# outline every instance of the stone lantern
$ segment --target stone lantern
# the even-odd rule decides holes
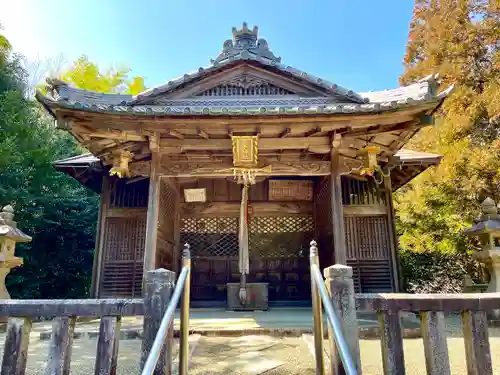
[[[19,257],[15,256],[15,247],[17,242],[27,242],[31,241],[31,237],[27,235],[17,228],[17,224],[14,220],[14,209],[9,205],[4,207],[0,213],[0,299],[11,299],[5,285],[5,279],[10,270],[23,264],[23,259]]]
[[[486,198],[481,205],[482,214],[471,227],[464,232],[470,236],[474,236],[478,237],[482,247],[481,251],[473,252],[473,257],[480,262],[486,265],[490,274],[490,281],[486,292],[500,292],[500,216],[495,202],[490,198]]]

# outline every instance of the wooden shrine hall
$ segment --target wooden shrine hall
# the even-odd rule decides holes
[[[162,267],[178,271],[183,243],[190,244],[192,259],[191,299],[198,306],[229,303],[233,292],[243,305],[256,295],[245,291],[256,287],[272,305],[310,303],[309,244],[313,238],[318,242],[321,269],[338,262],[352,266],[356,289],[363,292],[400,291],[400,274],[391,193],[440,160],[441,156],[402,149],[408,140],[422,128],[433,123],[433,115],[451,91],[451,87],[439,93],[436,76],[429,76],[408,86],[379,92],[354,92],[285,64],[270,50],[266,40],[258,38],[258,29],[244,24],[241,29],[233,28],[232,39],[225,41],[221,51],[211,64],[136,95],[95,93],[75,88],[60,80],[48,79],[47,94],[37,93],[37,98],[55,119],[58,127],[72,134],[90,153],[55,162],[55,168],[68,174],[101,195],[93,274],[92,295],[99,298],[140,296],[144,271]]]

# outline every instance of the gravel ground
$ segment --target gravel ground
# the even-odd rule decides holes
[[[72,348],[71,375],[85,375],[94,374],[95,359],[95,355],[97,347],[97,339],[92,339],[83,338],[81,339],[74,339]],[[141,340],[137,339],[121,340],[119,344],[119,355],[117,369],[117,375],[137,375],[139,371],[141,347]],[[26,375],[40,375],[44,373],[48,354],[48,350],[50,341],[45,340],[41,341],[32,335],[28,351],[28,358]],[[177,356],[178,346],[176,341],[172,352],[175,359]],[[0,353],[3,357],[3,344]]]
[[[464,344],[462,333],[461,323],[459,315],[451,315],[446,318],[447,341],[451,370],[452,375],[463,375],[467,374]],[[360,340],[360,349],[363,375],[383,375],[380,340],[374,339],[372,340]],[[404,339],[404,352],[407,375],[426,375],[425,359],[422,339]],[[496,328],[489,328],[490,346],[494,374],[500,374],[500,329]]]
[[[282,338],[265,336],[222,337],[201,336],[192,341],[197,343],[192,354],[189,373],[201,375],[208,374],[228,374],[305,375],[314,374],[314,362],[311,349],[303,338],[299,337]],[[459,315],[453,315],[446,318],[448,341],[448,347],[452,374],[461,375],[467,374],[466,367],[464,345]],[[85,375],[94,373],[95,358],[97,339],[82,338],[73,340],[71,375]],[[141,339],[120,340],[118,367],[118,375],[134,375],[138,373],[141,348]],[[49,340],[40,341],[38,332],[31,333],[26,375],[42,375],[46,365]],[[360,340],[361,358],[364,375],[383,375],[380,340],[372,340]],[[426,375],[423,345],[421,339],[404,339],[406,371],[408,375]],[[500,374],[500,328],[489,328],[490,344],[494,374]],[[0,359],[3,354],[3,342],[6,334],[0,334]],[[173,356],[177,357],[178,348],[176,340]]]

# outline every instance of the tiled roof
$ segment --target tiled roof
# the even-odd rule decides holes
[[[233,28],[233,40],[224,41],[223,49],[209,67],[201,67],[197,70],[145,91],[135,96],[123,94],[103,94],[74,88],[59,80],[50,80],[49,95],[45,96],[38,92],[37,99],[48,106],[76,109],[93,112],[131,114],[151,116],[167,115],[280,115],[378,112],[402,108],[427,102],[439,102],[451,92],[452,87],[436,95],[436,76],[429,76],[411,85],[394,89],[374,92],[356,93],[326,80],[281,63],[281,59],[275,56],[269,49],[267,42],[263,39],[258,39],[256,26],[250,31],[245,23],[240,31]],[[273,69],[281,74],[310,83],[320,88],[328,97],[302,98],[295,96],[263,96],[250,99],[246,97],[233,97],[223,98],[203,97],[199,99],[172,100],[160,105],[148,105],[144,102],[160,94],[171,92],[186,84],[196,81],[218,71],[223,70],[242,61]]]
[[[398,100],[364,103],[366,104],[350,103],[320,104],[309,104],[315,100],[319,103],[323,100],[327,102],[328,98],[300,99],[283,99],[282,103],[274,97],[268,99],[260,98],[258,102],[242,99],[223,105],[215,100],[211,102],[205,100],[204,105],[193,100],[189,100],[189,105],[180,100],[178,103],[172,102],[173,105],[128,105],[123,101],[119,104],[110,104],[117,99],[104,97],[102,101],[91,100],[83,101],[70,100],[71,95],[55,99],[47,97],[37,93],[37,99],[50,107],[56,107],[95,112],[151,116],[157,116],[166,115],[170,116],[219,115],[287,115],[310,114],[359,113],[375,113],[415,106],[427,103],[438,103],[448,95],[452,87],[435,96],[423,95],[415,98],[403,96]],[[75,90],[67,88],[67,92]]]

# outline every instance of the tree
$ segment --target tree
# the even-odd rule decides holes
[[[0,135],[0,204],[14,204],[19,226],[33,237],[33,243],[20,245],[17,252],[26,260],[24,266],[13,271],[7,280],[9,290],[14,298],[73,298],[86,296],[89,290],[92,270],[95,230],[98,208],[98,196],[71,178],[55,171],[51,164],[55,160],[81,153],[82,149],[69,134],[56,129],[53,121],[26,92],[31,89],[26,72],[22,67],[22,59],[6,51],[5,58],[0,63],[0,127],[3,131]],[[124,92],[133,94],[144,90],[144,78],[138,77],[128,78],[128,69],[100,71],[96,65],[83,56],[59,77],[79,88],[102,92]]]
[[[11,45],[7,39],[3,34],[0,34],[0,55],[3,55],[4,57],[10,52],[12,48]],[[3,28],[1,24],[0,25],[0,30],[3,30]]]
[[[478,214],[480,202],[487,196],[500,200],[500,143],[499,139],[500,111],[500,57],[498,41],[500,37],[500,6],[498,2],[453,0],[416,0],[405,58],[406,71],[400,80],[403,84],[432,73],[438,73],[442,81],[442,88],[455,83],[455,91],[438,113],[435,126],[422,130],[414,139],[408,147],[445,155],[440,165],[418,177],[395,196],[401,250],[404,256],[406,252],[465,254],[473,249],[475,244],[465,238],[461,231],[471,224],[473,218]]]
[[[16,269],[7,277],[7,284],[13,298],[47,298],[82,297],[86,295],[90,279],[97,206],[97,196],[73,180],[55,171],[51,164],[53,160],[73,155],[77,152],[74,142],[70,136],[56,130],[54,124],[26,94],[27,86],[26,82],[27,76],[21,65],[21,59],[6,50],[0,61],[0,205],[12,204],[15,209],[15,219],[23,230],[33,236],[33,243],[18,245],[16,253],[25,258],[24,266]]]
[[[145,90],[144,81],[144,77],[132,77],[130,80],[128,76],[130,70],[125,68],[113,69],[109,69],[104,72],[100,71],[97,64],[90,62],[85,54],[74,62],[70,68],[59,77],[62,80],[72,84],[76,87],[92,91],[107,93],[125,93],[135,95]]]

